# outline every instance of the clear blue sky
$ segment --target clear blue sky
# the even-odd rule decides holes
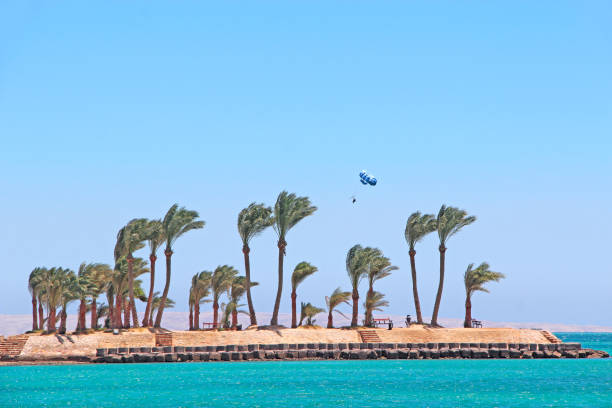
[[[486,261],[508,278],[491,286],[491,294],[475,294],[473,315],[483,319],[612,325],[612,269],[609,258],[612,223],[612,25],[612,6],[606,1],[343,2],[327,1],[208,2],[63,2],[5,1],[0,6],[0,201],[1,233],[0,313],[28,313],[27,274],[37,265],[77,268],[82,261],[111,263],[116,231],[133,217],[161,217],[174,201],[199,211],[207,226],[177,241],[170,296],[177,301],[177,310],[186,310],[190,275],[226,263],[243,269],[240,240],[235,227],[238,211],[253,201],[271,204],[282,189],[309,196],[320,209],[288,234],[286,288],[293,266],[304,259],[319,267],[319,272],[304,283],[297,299],[324,306],[324,297],[338,286],[350,287],[344,267],[345,251],[355,243],[380,247],[401,269],[377,285],[390,301],[389,314],[413,313],[407,246],[402,236],[407,216],[415,210],[434,213],[444,203],[464,208],[479,219],[448,242],[447,277],[440,316],[462,317],[464,297],[462,275],[468,263]],[[272,311],[278,254],[272,229],[252,242],[255,305],[259,311]],[[430,316],[438,280],[437,236],[432,235],[416,248],[423,312]],[[375,189],[360,185],[357,173],[365,167],[380,179]],[[280,311],[290,311],[289,294],[286,290]]]

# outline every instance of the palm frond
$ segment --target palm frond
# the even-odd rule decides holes
[[[300,262],[295,268],[291,276],[292,288],[294,290],[309,276],[317,272],[318,268],[314,266],[307,262]]]

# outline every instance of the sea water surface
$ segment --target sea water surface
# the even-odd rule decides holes
[[[559,407],[612,407],[612,359],[563,360],[398,360],[204,363],[171,363],[96,365],[0,367],[0,407],[7,407],[236,407],[377,407],[400,406],[433,407]],[[612,333],[556,333],[565,341],[580,341],[583,346],[612,352]]]

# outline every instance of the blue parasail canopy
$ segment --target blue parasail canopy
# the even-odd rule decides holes
[[[361,183],[365,185],[370,184],[368,185],[375,186],[377,183],[377,179],[372,175],[367,172],[367,170],[362,170],[359,174]]]

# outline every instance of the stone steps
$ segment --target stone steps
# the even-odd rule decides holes
[[[547,330],[541,330],[541,332],[547,340],[554,344],[558,344],[562,343],[562,341]]]
[[[171,332],[167,332],[169,333],[155,333],[155,343],[157,347],[172,346],[173,344],[173,336]]]
[[[0,356],[14,356],[19,355],[22,351],[26,343],[29,336],[27,335],[20,335],[16,336],[13,336],[0,340]]]
[[[363,343],[379,343],[382,341],[381,340],[375,330],[359,330],[359,333]]]

